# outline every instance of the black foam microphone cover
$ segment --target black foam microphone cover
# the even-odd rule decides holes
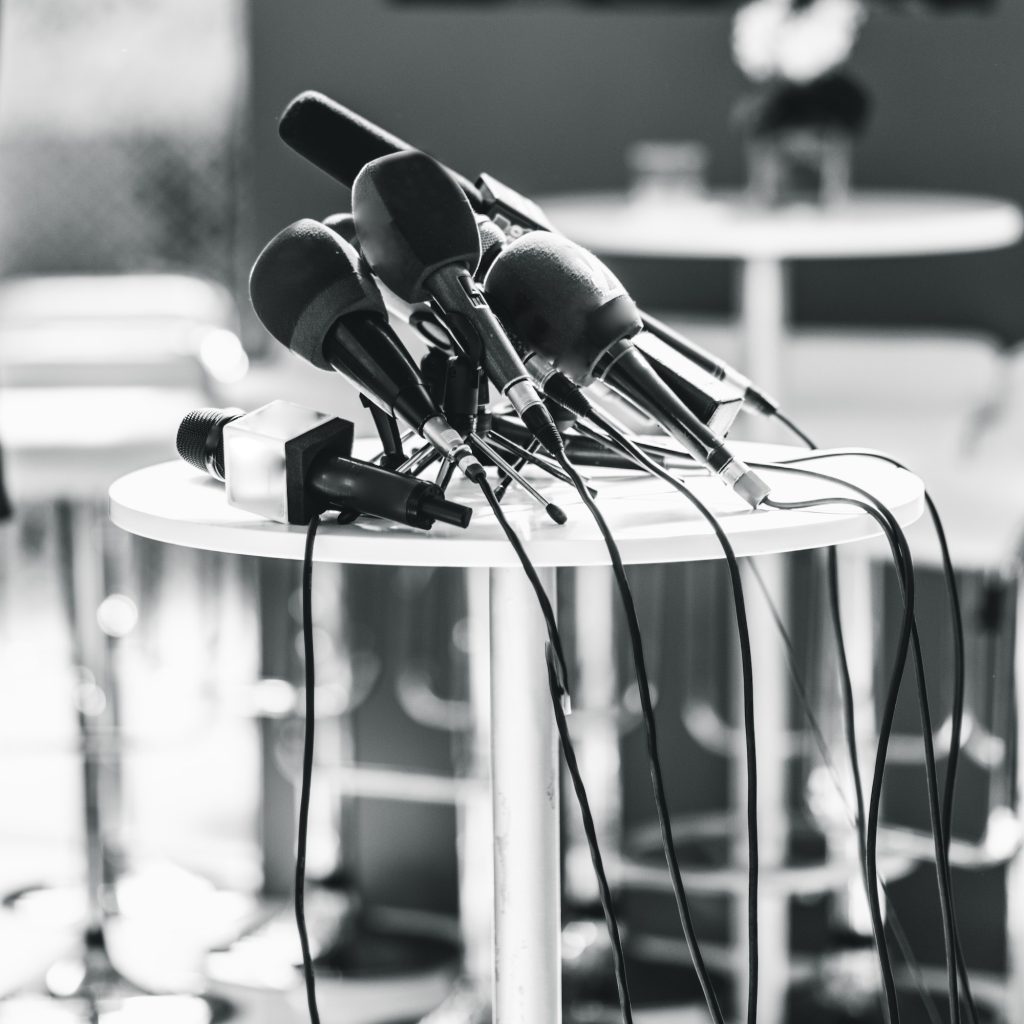
[[[412,149],[408,143],[320,92],[308,90],[293,99],[283,113],[279,123],[279,135],[288,146],[346,187],[351,188],[356,177],[365,165],[380,157]],[[449,171],[477,209],[484,207],[479,189],[468,179]]]
[[[360,311],[385,315],[384,304],[376,284],[361,264],[359,254],[332,230],[312,219],[303,219],[278,232],[257,257],[250,276],[249,288],[252,305],[262,323],[276,339],[319,368],[332,369],[322,352],[326,329],[341,316]]]
[[[360,171],[353,185],[353,210],[361,251],[379,278],[394,292],[407,302],[423,302],[431,297],[424,284],[430,276],[442,268],[450,266],[475,272],[481,257],[481,242],[473,210],[457,183],[441,164],[419,151],[406,151],[372,161]]]
[[[560,235],[535,230],[515,240],[496,256],[484,282],[485,296],[505,326],[521,345],[534,349],[581,384],[590,383],[597,365],[614,342],[636,335],[642,328],[639,310],[616,277],[593,254]]]

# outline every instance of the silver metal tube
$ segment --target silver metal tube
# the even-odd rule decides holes
[[[536,501],[543,507],[547,506],[548,502],[541,493],[526,480],[522,476],[519,472],[497,453],[492,446],[474,434],[473,441],[479,448],[497,467],[508,475]]]

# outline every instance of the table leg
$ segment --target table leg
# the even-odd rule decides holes
[[[490,855],[494,833],[489,793],[482,789],[469,799],[457,804],[459,840],[459,917],[464,949],[463,971],[468,984],[483,1006],[490,1005],[494,950],[491,896],[494,891],[493,863]],[[488,777],[490,750],[491,620],[489,571],[483,568],[466,569],[466,586],[469,629],[469,701],[472,723],[465,769],[469,778],[483,781]]]
[[[543,657],[546,634],[533,591],[519,568],[491,570],[491,683],[492,787],[494,822],[494,909],[495,915],[494,1024],[559,1024],[561,1019],[559,820],[558,750]],[[554,604],[555,570],[540,570],[540,577]]]
[[[788,744],[790,699],[785,652],[776,625],[747,564],[742,566],[754,663],[758,758],[758,801],[760,864],[763,870],[785,863],[788,838]],[[739,282],[739,307],[743,342],[744,372],[760,387],[784,401],[784,347],[788,329],[788,273],[784,261],[762,257],[741,263]],[[773,894],[762,887],[759,909],[761,935],[758,1014],[761,1024],[779,1024],[783,1020],[789,977],[789,909],[787,896]],[[789,577],[783,557],[758,558],[758,570],[784,617]],[[775,425],[760,419],[751,421],[749,435],[753,441],[778,440]],[[746,805],[746,782],[741,760],[734,771],[736,804],[743,811]],[[737,901],[736,935],[739,942],[746,943],[747,927],[745,901]],[[737,843],[737,859],[746,861],[745,833]],[[740,985],[740,1006],[746,1001],[745,984]],[[744,960],[741,980],[746,981]]]
[[[1012,908],[1020,908],[1024,899],[1024,853],[1018,851],[1008,866],[1006,879],[1007,913],[1006,918],[1007,940],[1007,986],[1005,1008],[1006,1020],[1016,1020],[1024,1003],[1024,917]],[[1019,746],[1024,735],[1024,701],[1021,696],[1020,681],[1024,676],[1024,599],[1019,589],[1016,604],[1016,637],[1013,678],[1016,682],[1014,697],[1014,713],[1016,717],[1016,742]],[[1021,799],[1020,794],[1024,793],[1024,758],[1018,750],[1016,757],[1016,776],[1017,808],[1019,814]]]
[[[785,864],[788,844],[789,696],[785,651],[777,627],[754,576],[749,559],[740,562],[746,600],[754,671],[754,700],[757,742],[759,863],[762,874]],[[773,892],[762,883],[758,902],[759,920],[759,982],[758,1019],[761,1024],[780,1024],[785,1018],[785,1005],[790,978],[789,929],[789,900],[786,894]],[[745,761],[741,753],[733,763],[734,802],[739,814],[735,853],[736,863],[747,863],[747,839],[745,821],[747,798]],[[789,581],[787,566],[782,556],[759,557],[756,567],[769,593],[782,611]],[[738,1007],[746,1006],[748,979],[745,953],[748,934],[746,897],[736,900],[735,931],[739,969]],[[738,706],[736,720],[742,722],[742,706]]]
[[[617,858],[622,845],[622,789],[619,738],[620,720],[615,621],[618,597],[612,569],[603,567],[581,567],[575,570],[573,607],[576,624],[576,660],[574,704],[581,713],[579,722],[571,721],[578,764],[587,786],[600,848],[612,859]],[[599,900],[599,892],[580,815],[573,813],[565,816],[565,894],[570,906],[595,906]]]
[[[857,737],[859,770],[865,787],[869,788],[874,765],[874,750],[877,733],[874,687],[874,652],[876,648],[874,609],[879,607],[875,592],[874,562],[869,549],[861,544],[841,546],[838,550],[841,612],[844,640],[854,699],[854,721]],[[837,894],[835,915],[845,928],[868,939],[872,934],[869,904],[863,881],[858,877],[853,879],[845,894]],[[843,766],[847,759],[844,736],[837,735],[834,759],[840,766],[844,779],[848,779],[846,793],[849,806],[856,807],[852,779]],[[856,832],[850,829],[843,829],[844,835],[839,839],[836,854],[857,855]],[[826,673],[824,678],[831,680],[834,673]],[[837,691],[835,699],[841,699]]]
[[[779,259],[763,258],[744,261],[740,266],[739,289],[739,308],[743,346],[743,371],[758,386],[779,399],[783,398],[784,357],[783,350],[787,334],[788,304],[788,271],[785,263]]]

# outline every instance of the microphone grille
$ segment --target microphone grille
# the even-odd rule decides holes
[[[223,481],[225,475],[223,433],[224,426],[241,415],[240,411],[209,408],[200,408],[187,413],[180,423],[176,437],[176,448],[179,455],[187,464],[200,471],[210,473]]]

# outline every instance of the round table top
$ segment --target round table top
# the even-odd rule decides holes
[[[995,250],[1015,244],[1024,235],[1024,220],[1020,209],[1009,201],[979,196],[920,192],[864,192],[855,192],[846,201],[829,205],[793,203],[777,207],[756,205],[743,193],[717,192],[704,196],[661,202],[632,198],[623,193],[580,193],[544,197],[539,202],[556,227],[578,243],[607,256],[754,259],[830,259],[921,256]]]
[[[223,485],[179,461],[138,470],[116,481],[109,491],[112,522],[130,532],[165,542],[202,549],[289,559],[302,558],[305,528],[272,523],[227,505]],[[438,524],[429,533],[369,519],[346,527],[326,521],[318,535],[314,554],[318,561],[388,565],[517,567],[519,563],[478,490],[466,480],[456,480],[447,495],[474,507],[474,518],[467,531]],[[705,560],[724,557],[713,532],[683,496],[662,481],[627,471],[583,470],[599,493],[596,499],[620,546],[623,561],[631,564]],[[839,506],[800,511],[751,510],[730,490],[708,475],[695,473],[686,478],[693,492],[719,516],[738,556],[821,548],[878,534],[874,521],[856,510]],[[565,526],[556,526],[514,486],[502,504],[537,566],[609,565],[608,554],[597,529],[578,497],[568,486],[545,477],[537,484],[548,498],[562,506],[570,518]],[[839,453],[808,467],[858,484],[878,496],[904,525],[915,520],[923,510],[923,488],[920,479],[879,460]],[[778,500],[797,500],[843,493],[842,487],[769,468],[763,472]],[[807,450],[775,445],[736,444],[739,456],[756,461],[798,457]]]

